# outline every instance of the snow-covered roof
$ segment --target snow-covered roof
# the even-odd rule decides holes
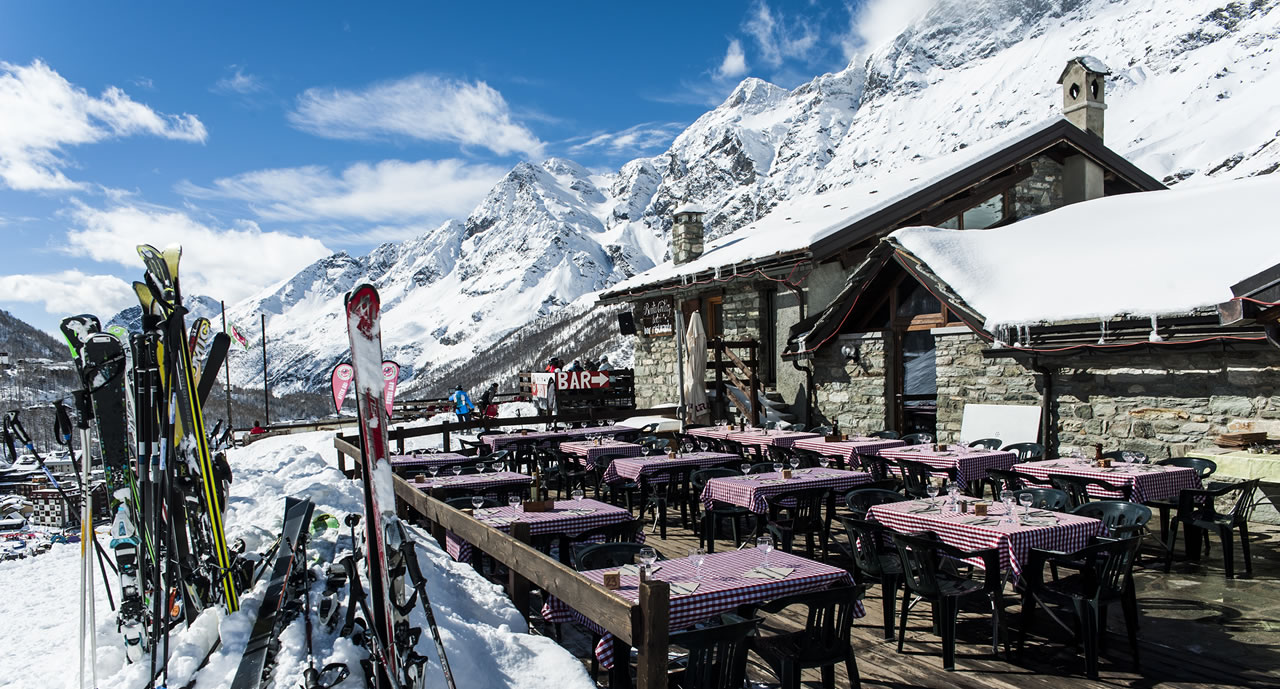
[[[612,294],[720,269],[722,275],[731,275],[735,266],[801,251],[849,226],[963,170],[1013,144],[1065,122],[1060,116],[1042,122],[1011,130],[1001,136],[963,148],[948,155],[916,163],[907,163],[874,180],[782,202],[766,215],[750,225],[708,243],[704,252],[698,259],[679,265],[667,262],[619,283],[607,292]]]
[[[700,204],[693,202],[687,202],[673,211],[673,214],[696,213],[706,213],[707,209]]]
[[[1069,61],[1059,78],[1057,83],[1061,84],[1065,78],[1067,73],[1070,69],[1071,64],[1079,62],[1087,71],[1108,75],[1111,73],[1110,69],[1103,61],[1096,57],[1091,55],[1081,55]]]
[[[890,239],[922,262],[970,306],[985,317],[987,330],[999,325],[1025,324],[1130,315],[1139,316],[1182,314],[1232,299],[1231,285],[1276,263],[1280,253],[1280,176],[1266,176],[1164,191],[1123,194],[1072,205],[998,229],[962,231],[923,227],[904,228],[891,233]]]

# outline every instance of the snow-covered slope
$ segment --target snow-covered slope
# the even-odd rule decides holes
[[[1092,53],[1114,71],[1108,81],[1107,144],[1159,179],[1179,184],[1273,172],[1280,163],[1280,70],[1273,68],[1280,39],[1280,0],[1178,0],[941,0],[913,26],[840,72],[823,75],[791,91],[754,79],[744,80],[720,106],[700,117],[659,156],[631,161],[612,174],[596,175],[563,158],[517,165],[465,220],[449,222],[417,239],[381,246],[362,259],[339,253],[231,309],[234,322],[248,324],[267,313],[272,384],[278,389],[322,389],[331,366],[345,355],[346,336],[339,318],[342,294],[360,281],[374,282],[384,298],[384,346],[408,376],[423,370],[440,379],[505,340],[523,325],[666,259],[671,209],[688,198],[706,206],[709,237],[720,237],[756,219],[783,200],[873,180],[902,166],[951,152],[1059,113],[1062,102],[1056,79],[1069,57]],[[256,342],[233,360],[235,379],[248,386],[261,379],[261,361]]]

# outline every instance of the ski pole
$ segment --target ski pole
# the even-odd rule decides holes
[[[444,645],[435,619],[433,610],[426,589],[426,581],[420,570],[414,541],[405,533],[401,524],[396,523],[396,528],[400,529],[402,538],[401,547],[402,559],[423,607],[428,623],[429,628],[436,646],[443,672],[449,689],[456,689],[456,685],[447,659]]]

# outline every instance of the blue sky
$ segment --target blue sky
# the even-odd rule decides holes
[[[541,3],[384,3],[372,8],[352,3],[5,3],[0,10],[0,237],[0,307],[48,331],[65,315],[88,310],[106,317],[132,302],[126,283],[142,275],[134,245],[183,243],[188,289],[235,302],[335,250],[362,254],[380,242],[413,236],[449,218],[464,218],[495,182],[517,162],[562,155],[599,171],[615,170],[628,159],[660,153],[678,133],[750,75],[792,88],[820,73],[842,69],[868,45],[882,39],[928,0],[871,0],[867,3],[755,2]]]

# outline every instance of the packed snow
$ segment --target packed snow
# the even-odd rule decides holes
[[[550,639],[526,633],[527,625],[499,587],[481,578],[470,566],[454,562],[427,534],[411,527],[433,607],[457,686],[470,688],[529,687],[593,687],[581,662]],[[60,544],[38,557],[0,563],[0,577],[5,595],[0,596],[0,618],[6,621],[0,644],[0,689],[77,686],[77,620],[80,555],[79,544]],[[360,484],[346,479],[337,469],[330,431],[266,438],[227,454],[235,475],[227,507],[228,539],[243,538],[251,551],[265,548],[281,527],[285,496],[310,496],[317,509],[341,519],[349,512],[363,512]],[[230,686],[267,584],[265,578],[242,597],[242,610],[230,615],[205,614],[190,628],[177,631],[171,639],[170,686],[181,686],[195,674],[195,689],[218,689]],[[120,636],[99,581],[96,596],[99,688],[139,689],[147,684],[147,663],[127,665]],[[305,626],[300,615],[283,630],[274,687],[292,688],[306,666]],[[315,624],[313,638],[316,663],[346,662],[352,673],[342,687],[364,687],[359,662],[365,651]],[[424,632],[417,650],[430,657],[428,685],[443,685],[437,654],[429,634]],[[222,641],[203,670],[195,671],[211,640],[220,634]],[[413,625],[426,627],[425,615],[417,609],[411,617]],[[322,577],[313,590],[315,604],[324,585]],[[339,539],[339,557],[351,538]]]
[[[1155,316],[1186,313],[1232,299],[1231,285],[1280,262],[1280,237],[1275,220],[1280,211],[1280,177],[1272,175],[1250,179],[1114,196],[1072,205],[998,229],[963,231],[921,227],[900,229],[889,238],[922,261],[985,319],[988,331],[999,325],[1016,325],[1090,318],[1105,319],[1120,315]]]

